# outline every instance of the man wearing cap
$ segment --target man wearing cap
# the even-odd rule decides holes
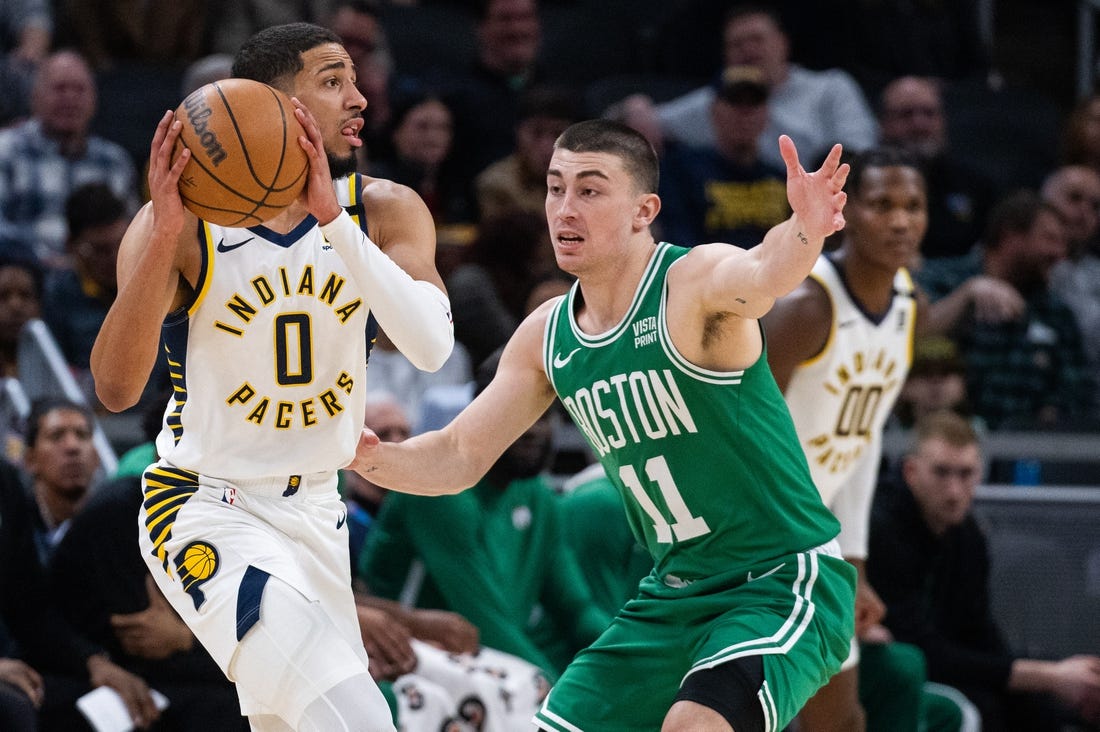
[[[725,17],[722,34],[723,59],[725,65],[749,64],[762,70],[770,90],[768,124],[761,137],[763,159],[778,165],[782,164],[775,141],[781,133],[789,135],[810,162],[822,159],[834,143],[840,142],[849,153],[869,148],[876,142],[877,126],[872,111],[855,79],[841,69],[811,70],[790,62],[790,41],[777,11],[767,3],[739,2],[731,7]],[[655,113],[665,140],[710,146],[715,145],[719,127],[708,124],[706,109],[715,92],[713,85],[707,85],[655,106]]]
[[[710,114],[716,137],[715,148],[670,143],[665,149],[659,192],[664,202],[659,220],[663,238],[686,245],[722,241],[749,249],[759,243],[769,228],[787,218],[790,213],[785,190],[786,170],[761,159],[759,139],[768,122],[769,89],[762,72],[757,67],[740,65],[726,68],[717,83]]]

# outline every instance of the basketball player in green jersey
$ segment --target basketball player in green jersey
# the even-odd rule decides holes
[[[845,166],[836,145],[817,172],[805,172],[790,138],[780,137],[792,217],[771,229],[758,247],[748,250],[721,243],[688,249],[655,242],[649,229],[659,211],[657,157],[642,135],[617,123],[597,119],[572,125],[557,141],[548,173],[547,218],[558,264],[579,279],[568,295],[546,302],[522,323],[506,347],[495,379],[449,426],[399,444],[383,443],[365,430],[351,467],[387,488],[421,494],[453,493],[472,485],[500,455],[559,396],[623,496],[632,530],[653,556],[655,567],[601,637],[574,658],[534,720],[542,730],[603,732],[673,730],[750,732],[781,729],[841,665],[853,629],[854,569],[840,558],[835,538],[840,526],[820,500],[783,399],[768,367],[759,317],[808,275],[827,236],[843,226]]]

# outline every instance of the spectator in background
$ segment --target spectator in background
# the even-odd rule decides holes
[[[53,36],[53,12],[50,0],[25,0],[21,2],[9,0],[0,3],[0,88],[5,91],[0,97],[0,128],[26,115],[29,110],[30,81],[37,66],[48,54]]]
[[[5,258],[0,254],[0,381],[20,378],[19,350],[20,336],[27,322],[40,316],[43,285],[43,272],[33,260]],[[24,437],[25,426],[13,408],[5,412],[6,419],[0,421],[0,455],[16,464],[21,464],[25,446]]]
[[[344,486],[343,497],[348,509],[349,537],[352,561],[357,561],[370,529],[380,510],[387,491],[364,478],[354,471],[346,470],[342,472]],[[384,441],[400,442],[410,437],[412,429],[408,414],[399,400],[385,391],[372,391],[368,396],[364,421],[364,425],[373,431]]]
[[[484,222],[465,259],[445,281],[451,300],[456,342],[464,345],[475,367],[508,339],[521,319],[528,294],[536,281],[544,274],[556,269],[544,214],[516,211]]]
[[[0,378],[19,378],[18,357],[19,337],[26,323],[40,315],[44,285],[43,271],[34,260],[23,258],[12,258],[0,256]]]
[[[1062,162],[1066,164],[1077,164],[1090,166],[1100,171],[1100,91],[1085,97],[1077,102],[1070,114],[1062,132],[1062,147],[1061,154]]]
[[[538,60],[542,39],[538,0],[481,0],[476,32],[477,57],[471,69],[442,71],[454,93],[448,95],[454,106],[459,169],[462,177],[472,179],[489,165],[513,152],[520,99],[526,90],[547,80]]]
[[[121,146],[90,133],[90,125],[96,109],[96,88],[91,69],[80,55],[71,51],[59,51],[44,60],[35,77],[31,101],[32,117],[19,125],[0,131],[0,252],[15,256],[35,256],[45,265],[53,267],[66,265],[65,242],[67,238],[64,210],[70,193],[86,183],[103,182],[130,207],[136,205],[137,192],[134,165],[127,152]]]
[[[1050,287],[1052,292],[1063,300],[1073,311],[1081,331],[1086,356],[1095,386],[1100,384],[1100,173],[1097,169],[1083,165],[1064,165],[1049,175],[1041,188],[1040,195],[1061,212],[1066,226],[1068,242],[1068,256],[1052,268]],[[1100,388],[1096,388],[1096,414],[1100,415]]]
[[[362,112],[365,125],[360,134],[365,144],[359,151],[361,168],[367,168],[371,159],[382,158],[392,154],[392,146],[388,136],[392,113],[390,94],[391,79],[394,74],[394,62],[385,32],[378,14],[378,6],[371,0],[339,0],[326,25],[340,36],[344,46],[356,67],[356,85],[367,101],[367,108]]]
[[[398,350],[384,330],[379,329],[368,359],[368,374],[366,387],[369,393],[378,391],[392,395],[410,416],[415,427],[421,420],[421,402],[431,387],[452,387],[465,384],[472,378],[473,366],[469,353],[460,342],[456,342],[451,353],[441,367],[432,373],[416,368],[409,359]]]
[[[458,495],[429,497],[397,493],[388,495],[359,562],[361,576],[374,594],[393,599],[401,597],[419,607],[447,609],[459,613],[477,627],[484,645],[522,657],[555,679],[563,668],[548,657],[546,648],[537,644],[532,634],[536,608],[543,607],[574,652],[596,638],[612,617],[593,605],[579,569],[565,545],[557,500],[542,474],[551,459],[552,414],[548,412],[502,454],[479,484]],[[479,392],[486,387],[496,370],[499,351],[478,368],[476,380]]]
[[[882,91],[878,108],[881,143],[905,149],[919,160],[927,183],[929,224],[921,249],[924,257],[960,256],[969,252],[981,236],[981,230],[996,195],[994,184],[982,174],[960,164],[952,155],[948,144],[947,125],[940,81],[929,77],[903,76],[890,81]]]
[[[66,217],[68,233],[66,248],[71,266],[53,269],[47,276],[42,305],[43,318],[57,342],[66,361],[90,398],[94,396],[90,373],[90,354],[100,327],[117,293],[116,269],[119,246],[129,224],[130,214],[123,200],[104,183],[90,183],[74,190],[66,204]]]
[[[0,555],[5,559],[0,565],[0,722],[4,723],[3,729],[14,731],[70,732],[87,728],[75,705],[76,698],[93,687],[110,686],[122,695],[135,724],[145,726],[156,720],[157,712],[144,681],[111,662],[102,648],[79,636],[67,623],[50,597],[45,567],[39,562],[34,539],[37,508],[25,493],[19,473],[12,464],[0,458]],[[33,720],[37,711],[37,724],[28,724],[28,716]]]
[[[31,483],[22,517],[4,517],[4,521],[23,522],[33,553],[19,560],[34,567],[26,570],[45,573],[59,545],[89,497],[99,462],[92,439],[93,417],[87,408],[60,397],[44,397],[33,402],[27,421],[26,446],[23,462]],[[108,685],[121,694],[136,725],[143,728],[159,716],[145,680],[107,658],[100,645],[59,618],[46,633],[60,633],[63,647],[53,646],[43,664],[48,669],[66,677],[58,689],[59,706],[50,713],[58,715],[58,721],[43,725],[45,729],[69,730],[82,728],[68,708],[79,695],[93,687]],[[29,612],[50,614],[57,605],[45,597],[34,600],[43,604],[31,608]],[[20,626],[34,622],[17,614],[16,620]],[[14,631],[17,626],[5,617],[5,623]],[[17,640],[28,642],[25,635]]]
[[[665,147],[659,190],[662,202],[659,222],[662,238],[686,246],[721,241],[748,249],[758,244],[769,229],[791,215],[786,195],[786,169],[761,160],[759,139],[768,121],[768,86],[760,69],[754,66],[730,66],[723,73],[710,110],[716,138],[715,147],[693,147],[671,142]]]
[[[913,361],[898,398],[892,417],[896,425],[904,429],[911,429],[927,415],[944,410],[950,410],[970,419],[977,429],[985,429],[981,419],[973,416],[966,389],[966,364],[959,355],[957,345],[945,336],[925,336],[917,338],[914,344]]]
[[[283,0],[222,0],[216,3],[208,3],[211,9],[207,24],[207,37],[210,50],[220,53],[235,54],[243,43],[255,33],[267,27],[301,21],[319,23],[331,15],[335,0],[309,0],[305,2],[287,2]]]
[[[546,215],[537,215],[524,211],[515,212],[484,221],[463,261],[447,279],[447,291],[451,297],[451,311],[454,317],[454,340],[461,343],[470,353],[470,360],[476,367],[507,340],[519,323],[531,288],[542,275],[557,269],[547,230]]]
[[[1056,706],[1068,707],[1090,725],[1100,724],[1100,656],[1080,655],[1058,660],[1038,660],[1017,656],[1007,646],[995,620],[990,603],[990,556],[986,540],[970,509],[982,474],[982,455],[978,437],[968,420],[949,412],[939,412],[918,423],[911,449],[903,461],[900,485],[882,487],[874,504],[868,572],[888,608],[885,623],[898,638],[919,645],[926,652],[930,678],[959,688],[982,712],[984,732],[1056,732],[1066,720]]]
[[[131,475],[100,486],[72,521],[70,529],[59,543],[49,566],[53,598],[68,623],[81,635],[107,650],[112,660],[166,696],[170,702],[157,729],[169,729],[175,732],[248,731],[248,723],[241,715],[235,689],[157,589],[141,557],[134,522],[142,507],[141,479]]]
[[[78,50],[96,70],[106,70],[117,66],[145,64],[149,65],[182,66],[203,54],[207,25],[207,7],[218,7],[203,0],[175,0],[165,3],[135,3],[128,0],[99,0],[95,2],[80,0],[56,0],[60,13],[59,18],[64,40]]]
[[[935,306],[929,310],[932,331],[946,333],[958,343],[967,367],[967,389],[975,411],[991,429],[1068,425],[1089,415],[1094,391],[1082,344],[1082,336],[1074,313],[1049,287],[1050,271],[1067,253],[1065,224],[1057,210],[1026,189],[1007,196],[991,212],[982,245],[964,257],[927,260],[915,276]]]
[[[475,181],[476,198],[481,219],[486,220],[512,211],[526,211],[542,216],[545,210],[546,186],[546,173],[552,154],[554,141],[569,125],[579,120],[581,113],[574,91],[561,87],[542,86],[528,89],[520,99],[515,132],[515,150],[509,155],[491,164],[478,175]]]
[[[454,135],[453,115],[450,108],[442,97],[432,92],[418,91],[395,104],[392,115],[390,137],[393,153],[388,157],[372,159],[369,164],[370,175],[391,180],[408,186],[418,193],[428,207],[437,225],[470,221],[473,215],[465,184],[457,175],[453,165]]]
[[[808,165],[823,159],[833,144],[840,143],[851,153],[871,147],[875,142],[877,132],[874,117],[860,88],[850,75],[839,69],[813,71],[791,63],[789,41],[777,13],[764,4],[737,4],[727,13],[723,33],[723,57],[725,66],[752,65],[761,69],[771,90],[769,101],[769,123],[760,137],[762,160],[783,167],[776,141],[781,133],[791,136]],[[657,106],[656,111],[665,139],[698,146],[715,146],[716,138],[710,110],[717,88],[712,84]]]
[[[46,397],[35,401],[27,418],[26,441],[23,464],[31,479],[31,491],[37,508],[34,533],[36,547],[41,564],[46,567],[55,548],[67,531],[71,520],[87,499],[99,466],[99,458],[93,442],[93,416],[87,408],[60,397]]]

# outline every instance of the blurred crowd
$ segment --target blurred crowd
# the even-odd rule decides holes
[[[907,269],[921,294],[937,305],[934,337],[917,336],[908,377],[886,427],[917,435],[907,463],[895,465],[876,515],[933,543],[961,525],[972,550],[985,551],[967,510],[982,472],[939,474],[928,451],[979,450],[981,437],[999,431],[1100,431],[1100,91],[1067,104],[1031,87],[1003,87],[974,1],[836,3],[582,0],[239,0],[156,3],[0,0],[0,378],[20,380],[20,336],[29,321],[43,320],[86,402],[37,402],[25,419],[4,426],[0,563],[19,570],[0,577],[0,696],[23,692],[40,712],[0,722],[2,729],[80,729],[71,702],[91,686],[112,686],[155,730],[228,729],[241,723],[231,688],[145,577],[132,524],[141,497],[135,477],[156,457],[152,444],[166,400],[166,365],[134,412],[143,433],[113,446],[124,455],[117,474],[105,475],[89,442],[94,422],[108,418],[95,400],[88,364],[96,333],[116,294],[115,262],[127,224],[141,202],[149,140],[159,116],[201,85],[229,76],[232,55],[243,40],[266,25],[305,20],[335,29],[357,65],[357,84],[368,101],[358,172],[410,185],[426,202],[437,224],[437,263],[451,298],[457,344],[449,361],[435,374],[417,371],[380,332],[369,359],[367,423],[386,441],[444,425],[480,388],[497,352],[528,312],[573,284],[555,263],[544,217],[545,173],[556,137],[573,122],[597,115],[617,119],[643,132],[661,156],[660,238],[685,246],[720,240],[749,249],[790,213],[776,138],[790,134],[811,170],[837,141],[851,154],[875,148],[899,149],[920,167],[928,229]],[[650,568],[628,532],[610,482],[584,469],[593,461],[578,432],[552,410],[471,491],[444,500],[391,495],[351,474],[343,482],[366,641],[407,720],[427,682],[409,683],[419,640],[459,653],[485,646],[524,660],[550,684],[574,653],[594,638]],[[952,628],[987,656],[979,678],[960,679],[943,638],[924,625],[891,628],[928,655],[927,679],[964,687],[991,730],[1022,729],[1039,717],[1053,724],[1098,723],[1100,674],[1085,657],[1033,671],[1030,685],[1009,689],[1011,656],[991,621],[980,628]],[[971,494],[955,515],[923,529],[908,522],[955,478],[965,478]],[[998,696],[1008,693],[1052,696],[1035,718]],[[885,623],[906,622],[912,597],[897,589]],[[448,729],[482,729],[483,713],[466,711]],[[164,713],[149,698],[151,686],[173,699]],[[904,236],[905,222],[887,223],[881,240]],[[40,446],[54,416],[61,422],[56,442]],[[962,417],[963,426],[938,424],[944,409]],[[111,526],[134,542],[101,541]],[[968,729],[961,713],[938,729]]]

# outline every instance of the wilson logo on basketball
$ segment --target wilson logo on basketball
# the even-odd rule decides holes
[[[208,129],[207,121],[214,113],[206,103],[204,94],[192,94],[184,102],[184,106],[187,111],[189,121],[196,137],[206,152],[213,165],[217,166],[226,158],[227,154],[214,132]]]

